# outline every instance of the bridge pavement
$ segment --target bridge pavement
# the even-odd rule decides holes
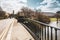
[[[19,24],[16,19],[13,18],[11,19],[0,20],[0,40],[34,40],[34,39],[30,34],[23,26],[20,22]]]

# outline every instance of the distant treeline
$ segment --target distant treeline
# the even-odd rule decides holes
[[[33,10],[29,8],[25,7],[24,7],[20,10],[22,11],[20,11],[15,14],[14,13],[12,14],[7,13],[4,11],[0,11],[0,19],[3,19],[10,18],[14,17],[18,19],[19,18],[30,18],[31,19],[40,21],[46,23],[50,23],[50,17],[42,14],[41,11],[37,10]],[[57,13],[53,16],[56,17],[60,17],[60,11],[56,12]]]

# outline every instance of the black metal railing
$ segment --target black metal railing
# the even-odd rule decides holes
[[[39,39],[28,27],[22,23],[21,23],[24,27],[31,35],[32,37],[33,35],[34,40],[39,40]],[[32,40],[32,39],[31,38],[31,40]]]
[[[60,32],[60,28],[51,26],[47,24],[34,20],[28,19],[32,24],[33,22],[39,24],[38,28],[39,26],[39,32],[38,33],[40,34],[38,35],[39,37],[38,36],[39,40],[55,40],[60,40],[60,39],[58,39],[57,33],[59,33],[57,31],[59,30]],[[53,34],[53,32],[54,32],[54,33]]]
[[[56,40],[60,40],[60,39],[58,39],[58,35],[57,34],[59,30],[60,32],[60,28],[51,26],[47,24],[34,20],[30,19],[24,18],[24,20],[29,21],[29,22],[34,24],[37,25],[37,24],[39,25],[35,27],[36,32],[35,33],[35,34],[38,38],[38,40]]]

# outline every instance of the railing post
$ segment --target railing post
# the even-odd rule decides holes
[[[41,40],[43,40],[43,25],[41,23]]]
[[[55,40],[57,40],[57,29],[55,29]]]
[[[52,31],[53,31],[51,26],[51,40],[53,40],[53,35]]]
[[[41,40],[41,29],[39,24],[39,40]]]
[[[47,40],[49,40],[49,25],[47,28]]]
[[[45,28],[45,40],[46,40],[46,26]]]
[[[42,40],[43,40],[43,25],[42,27]]]

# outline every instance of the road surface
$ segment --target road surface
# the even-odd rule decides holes
[[[34,40],[34,39],[30,34],[23,26],[20,22],[19,24],[16,19],[12,18],[10,19],[8,19],[0,20],[0,40]]]

